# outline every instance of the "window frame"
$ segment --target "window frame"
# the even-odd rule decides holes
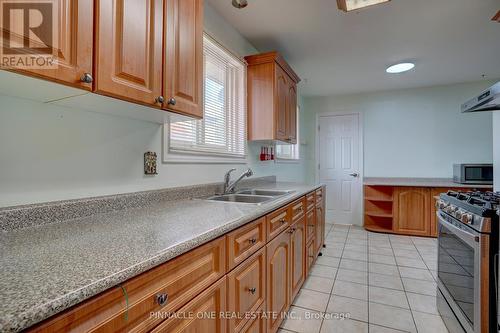
[[[170,122],[164,123],[162,132],[163,156],[163,163],[176,163],[185,164],[189,163],[214,164],[248,164],[248,152],[247,131],[247,127],[246,123],[247,119],[247,103],[246,99],[247,89],[246,74],[247,76],[246,66],[246,62],[238,55],[226,47],[208,33],[205,30],[204,37],[208,39],[229,54],[238,59],[244,64],[243,79],[243,88],[244,120],[243,155],[219,152],[206,152],[193,150],[193,151],[181,149],[182,148],[171,147],[170,142]],[[204,75],[203,90],[205,92],[205,73]],[[226,135],[229,133],[227,130]],[[203,98],[203,104],[205,99]]]

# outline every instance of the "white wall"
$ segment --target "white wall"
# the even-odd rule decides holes
[[[159,175],[152,177],[143,176],[143,153],[150,150],[162,153],[162,130],[160,125],[147,122],[49,105],[0,95],[0,207],[13,205],[111,194],[221,181],[225,170],[236,166],[239,172],[249,166],[254,169],[256,176],[277,175],[279,180],[303,181],[306,177],[306,171],[312,157],[307,151],[307,146],[303,146],[305,153],[302,162],[291,164],[279,164],[257,161],[260,145],[249,144],[249,165],[192,165],[165,164],[159,165]],[[257,53],[256,49],[209,6],[205,4],[205,29],[227,47],[240,55]],[[300,118],[303,122],[313,119],[302,113]],[[304,133],[312,130],[304,123]]]
[[[492,113],[476,113],[464,114],[460,113],[460,104],[489,86],[494,82],[488,81],[474,83],[355,95],[307,98],[304,103],[307,110],[315,113],[356,111],[363,113],[364,131],[364,177],[439,177],[450,178],[452,174],[452,163],[492,163]]]
[[[494,111],[493,114],[493,150],[494,172],[494,191],[500,191],[500,111]]]

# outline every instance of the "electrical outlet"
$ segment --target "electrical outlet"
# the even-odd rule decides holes
[[[149,151],[144,154],[144,171],[145,175],[156,175],[158,174],[157,169],[157,154],[158,153]]]

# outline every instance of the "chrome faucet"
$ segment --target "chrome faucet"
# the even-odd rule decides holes
[[[249,168],[237,179],[231,183],[230,182],[231,173],[237,169],[233,168],[226,173],[224,177],[224,181],[223,194],[227,194],[234,193],[235,188],[238,183],[245,177],[249,177],[253,175],[253,171]]]

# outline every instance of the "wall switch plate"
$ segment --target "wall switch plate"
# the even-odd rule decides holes
[[[158,153],[149,151],[144,154],[144,171],[145,175],[156,175],[158,174],[157,169],[157,154]]]

